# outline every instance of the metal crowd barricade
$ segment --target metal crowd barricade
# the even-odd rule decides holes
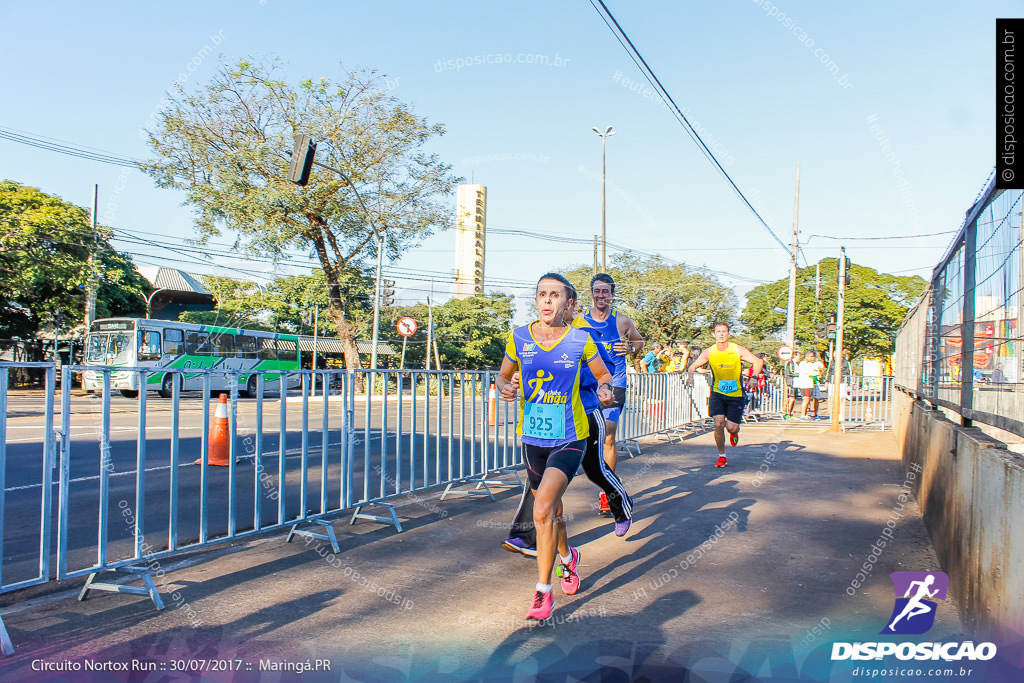
[[[111,373],[137,373],[141,387],[154,370],[145,368],[89,368],[103,373],[100,404],[90,412],[71,413],[70,374],[86,368],[65,365],[62,380],[62,428],[57,557],[57,579],[89,576],[81,600],[92,590],[110,590],[148,595],[160,609],[163,605],[152,576],[163,576],[162,560],[190,551],[264,532],[317,521],[346,507],[345,473],[345,440],[349,425],[347,404],[342,400],[340,426],[331,430],[329,394],[322,395],[323,416],[318,445],[310,442],[309,413],[311,371],[262,371],[161,369],[159,373],[202,375],[202,406],[182,397],[181,382],[172,382],[171,401],[151,408],[148,392],[139,391],[133,416],[111,411]],[[228,376],[231,390],[228,417],[228,462],[226,468],[209,465],[211,381],[215,376]],[[264,386],[290,374],[302,374],[300,434],[288,431],[287,391],[278,395],[279,410],[276,437],[264,414]],[[238,377],[258,374],[254,411],[239,412]],[[141,578],[144,588],[95,581],[100,572],[121,571]],[[201,412],[201,425],[182,428],[182,414],[188,412],[193,419]],[[96,519],[93,540],[77,526]],[[347,397],[347,377],[343,376],[341,398]],[[339,442],[331,442],[334,433],[341,433]],[[318,503],[310,500],[318,489]],[[323,377],[337,373],[318,371]]]
[[[365,405],[361,428],[354,431],[351,448],[361,443],[361,453],[351,452],[349,476],[354,497],[352,523],[361,518],[392,524],[398,531],[402,530],[393,501],[403,497],[413,502],[420,502],[417,492],[445,485],[441,499],[453,494],[493,496],[490,488],[495,482],[487,477],[517,469],[523,460],[515,431],[517,414],[514,405],[499,399],[492,401],[489,395],[495,372],[392,370],[367,370],[355,372],[371,390],[360,396],[352,396],[353,405]],[[388,516],[365,514],[362,509],[371,506],[384,507]],[[371,442],[380,439],[379,455],[371,456]],[[475,485],[473,490],[458,490],[453,487],[462,484]],[[372,426],[374,414],[379,415],[377,430]]]
[[[840,413],[840,422],[842,430],[866,426],[876,426],[881,430],[892,424],[893,414],[892,399],[894,377],[854,376],[849,378],[849,383],[841,386],[842,397]]]
[[[0,362],[0,499],[0,594],[47,582],[51,579],[50,546],[52,523],[52,470],[56,462],[56,435],[54,431],[54,396],[56,389],[55,364],[40,362]],[[37,441],[20,436],[26,432],[16,431],[9,437],[8,419],[18,415],[17,409],[12,410],[8,389],[11,369],[39,369],[45,373],[42,401],[42,438]],[[5,655],[14,654],[14,649],[3,622],[0,617],[0,650]],[[18,429],[35,430],[39,425],[17,425]]]
[[[666,435],[680,439],[684,433],[702,430],[707,417],[707,402],[710,386],[704,374],[697,374],[690,388],[685,385],[686,373],[629,373],[626,400],[616,435],[617,440],[622,442],[629,453],[640,452],[639,439],[654,435]]]

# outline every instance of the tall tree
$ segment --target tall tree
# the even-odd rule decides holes
[[[239,248],[250,253],[282,254],[293,248],[317,255],[328,290],[329,314],[346,350],[348,368],[359,367],[356,346],[357,324],[347,316],[343,290],[346,271],[376,256],[378,229],[386,235],[386,253],[393,258],[451,222],[450,193],[457,180],[437,155],[425,151],[428,142],[445,132],[442,125],[429,122],[382,88],[383,79],[374,72],[345,73],[337,83],[329,79],[305,80],[294,87],[280,78],[277,61],[240,60],[236,65],[220,65],[212,80],[196,92],[187,93],[179,87],[160,114],[148,141],[157,158],[143,166],[160,186],[183,189],[195,210],[201,243],[225,230],[236,234]],[[300,189],[285,179],[294,135],[305,132],[318,142],[317,161],[342,170],[357,188],[349,186],[333,172],[316,169],[306,187]],[[353,189],[358,189],[370,215],[364,211]]]
[[[916,276],[894,276],[854,263],[850,270],[850,284],[846,289],[844,316],[844,346],[850,350],[851,356],[889,355],[894,350],[896,333],[910,307],[927,284],[923,278]],[[820,260],[820,298],[816,298],[816,266],[810,266],[797,271],[796,317],[795,332],[800,344],[821,351],[828,347],[826,326],[836,311],[838,295],[838,258]],[[786,314],[773,311],[775,307],[785,308],[787,302],[789,277],[768,284],[760,285],[749,292],[741,318],[752,336],[766,337],[778,335],[785,330]]]
[[[657,341],[667,344],[675,340],[710,340],[709,328],[714,322],[720,320],[733,322],[738,301],[734,293],[709,273],[680,264],[670,264],[660,258],[623,254],[614,257],[609,273],[616,282],[615,305],[632,318],[640,334],[650,343]],[[593,272],[590,266],[577,266],[564,273],[579,291],[582,308],[588,308],[590,304],[589,285]]]
[[[83,319],[85,302],[84,286],[94,272],[100,279],[97,300],[97,316],[140,315],[146,310],[142,293],[150,286],[135,270],[130,257],[115,250],[109,243],[111,233],[100,225],[98,239],[93,235],[88,210],[34,188],[4,179],[0,184],[0,337],[33,336],[42,326],[52,324],[58,312],[63,314],[66,326],[73,326]],[[97,257],[91,266],[89,259],[94,252]]]

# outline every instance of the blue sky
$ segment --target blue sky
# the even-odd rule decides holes
[[[760,225],[654,95],[645,96],[642,76],[589,2],[422,3],[252,2],[103,3],[2,3],[0,13],[5,94],[0,101],[0,126],[142,159],[149,153],[139,133],[179,74],[187,74],[186,89],[209,79],[221,54],[228,62],[250,55],[281,57],[289,79],[339,77],[343,68],[371,67],[387,75],[391,93],[412,104],[418,114],[446,124],[448,133],[431,145],[464,179],[488,185],[488,226],[591,239],[600,232],[601,141],[590,127],[613,125],[617,134],[608,139],[608,242],[743,276],[723,279],[739,291],[788,275],[788,255]],[[953,235],[873,241],[857,239],[955,231],[994,164],[994,19],[1019,13],[1019,3],[885,2],[841,3],[753,0],[706,2],[606,2],[619,22],[737,183],[785,243],[791,238],[796,166],[800,162],[800,239],[808,263],[837,255],[842,244],[853,261],[888,272],[928,275]],[[90,204],[93,183],[99,183],[100,215],[113,225],[172,241],[195,236],[191,213],[177,192],[157,189],[148,177],[133,171],[119,182],[121,169],[0,140],[0,176],[34,186],[81,205]],[[548,242],[509,234],[488,236],[487,277],[502,281],[531,283],[544,271],[592,261],[592,245]],[[430,276],[440,300],[451,288],[455,234],[447,230],[386,267],[397,274],[400,304],[424,299]],[[269,266],[226,261],[204,264],[171,261],[182,256],[152,247],[121,244],[141,262],[230,275],[229,266],[269,272]],[[494,287],[523,297],[530,289]],[[482,63],[450,69],[477,56]]]

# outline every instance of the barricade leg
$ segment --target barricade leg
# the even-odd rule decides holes
[[[640,444],[638,439],[625,439],[620,443],[630,457],[632,458],[638,455],[642,454]],[[632,452],[635,448],[635,454]]]
[[[0,617],[0,651],[6,656],[12,655],[15,651],[11,640],[3,622],[2,617]]]
[[[491,500],[495,500],[488,483],[483,476],[468,478],[463,482],[452,482],[448,484],[440,497],[442,501],[450,494],[455,495],[485,495],[489,496]],[[462,483],[469,484],[476,484],[475,488],[468,490],[453,489],[453,487]]]
[[[91,590],[97,590],[147,596],[151,599],[158,610],[163,610],[165,606],[152,578],[152,570],[147,566],[127,566],[103,571],[121,572],[139,577],[145,583],[143,587],[120,584],[97,582],[96,577],[102,572],[95,572],[90,575],[79,596],[79,601],[84,601]]]
[[[371,503],[371,504],[380,506],[386,508],[391,515],[388,517],[366,514],[360,512],[365,505],[357,505],[350,521],[350,525],[354,525],[357,519],[365,519],[393,525],[400,534],[403,530],[399,521],[393,505],[385,502]]]
[[[512,487],[524,485],[517,471],[511,471],[499,470],[497,471],[487,472],[481,475],[477,480],[476,489],[480,489],[487,485],[493,486]],[[487,479],[489,477],[499,476],[513,474],[516,478],[516,483],[493,478]]]
[[[324,527],[324,533],[318,533],[309,529],[299,529],[299,524],[292,525],[287,537],[286,542],[290,543],[295,535],[299,535],[326,541],[330,542],[333,552],[336,554],[340,553],[340,547],[331,521],[321,519],[311,520],[310,524]]]

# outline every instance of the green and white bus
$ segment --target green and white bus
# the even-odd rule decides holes
[[[89,366],[154,368],[154,372],[148,375],[146,391],[158,391],[162,397],[171,397],[174,378],[181,378],[181,390],[203,390],[203,373],[161,373],[161,368],[202,369],[288,371],[301,369],[298,340],[295,335],[140,318],[112,318],[93,321],[85,343],[84,365]],[[216,375],[211,377],[210,391],[229,391],[236,376],[240,390],[253,397],[256,393],[257,374],[232,376]],[[140,373],[115,371],[111,373],[111,388],[130,398],[138,397]],[[82,388],[88,392],[103,391],[103,371],[87,370],[83,372]],[[279,391],[280,375],[266,374],[264,382],[267,389]],[[288,373],[286,388],[298,387],[302,377],[296,373]]]

